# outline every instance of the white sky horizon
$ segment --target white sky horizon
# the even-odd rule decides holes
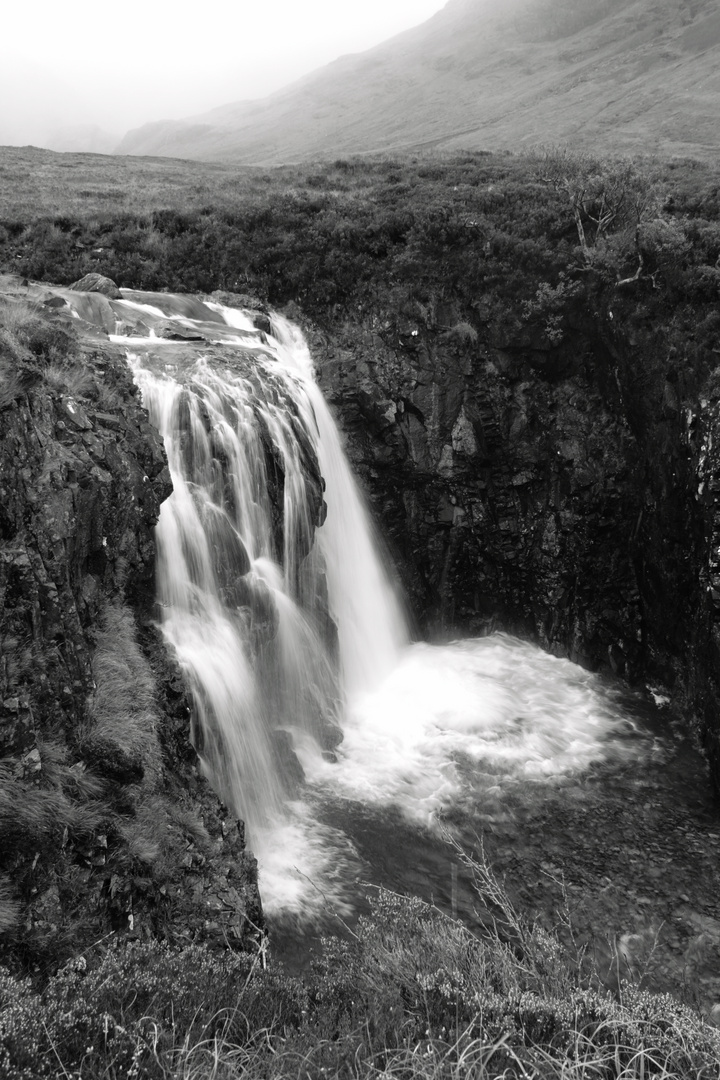
[[[445,6],[446,0],[368,0],[351,8],[324,0],[306,0],[302,5],[285,0],[249,4],[246,0],[213,0],[185,15],[167,16],[167,6],[156,0],[128,0],[113,9],[87,0],[70,0],[63,6],[55,0],[37,0],[31,5],[11,0],[13,7],[3,15],[3,39],[0,45],[0,145],[46,145],[60,149],[88,148],[67,129],[96,126],[117,142],[128,130],[149,122],[186,117],[237,101],[262,98],[346,54],[362,52],[426,20]]]

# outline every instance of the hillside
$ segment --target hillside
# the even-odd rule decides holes
[[[452,0],[429,21],[361,54],[348,55],[263,100],[234,103],[182,121],[160,121],[129,132],[117,148],[118,153],[269,164],[343,154],[406,149],[512,149],[533,144],[567,142],[605,152],[636,152],[707,157],[717,152],[720,141],[720,14],[713,0],[528,0],[510,5],[493,0]]]

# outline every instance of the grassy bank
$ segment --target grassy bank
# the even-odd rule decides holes
[[[716,365],[720,271],[720,179],[716,169],[698,162],[608,161],[554,150],[527,156],[466,154],[451,158],[356,158],[266,170],[164,160],[57,154],[27,149],[5,149],[0,166],[0,267],[33,279],[68,284],[93,271],[108,275],[122,287],[155,290],[252,292],[276,306],[294,302],[320,326],[336,328],[344,322],[369,324],[389,345],[411,347],[418,335],[439,340],[448,353],[466,356],[489,334],[496,343],[524,342],[538,351],[554,350],[576,327],[596,323],[606,333],[630,325],[637,342],[634,371],[622,374],[626,396],[641,412],[662,402],[648,401],[647,387],[678,379],[692,391]]]
[[[217,954],[197,945],[175,950],[156,943],[100,945],[67,963],[43,988],[0,974],[0,1071],[6,1079],[132,1077],[195,1080],[247,1078],[385,1077],[580,1080],[646,1078],[712,1080],[720,1071],[720,1033],[670,997],[652,995],[624,983],[613,996],[599,987],[555,935],[519,917],[486,866],[475,864],[478,897],[495,917],[492,930],[477,934],[423,902],[380,891],[372,901],[372,915],[362,920],[347,940],[327,939],[312,972],[303,978],[289,977],[267,960],[263,947],[255,955]]]

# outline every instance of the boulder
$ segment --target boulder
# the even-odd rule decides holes
[[[81,292],[98,292],[104,295],[110,299],[122,299],[122,294],[116,283],[109,278],[97,273],[89,273],[76,282],[69,286],[70,290]]]

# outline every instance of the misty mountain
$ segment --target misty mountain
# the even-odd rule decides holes
[[[70,75],[64,79],[47,72],[40,63],[28,62],[25,58],[12,57],[0,69],[0,145],[35,145],[53,150],[110,154],[117,143],[122,131],[118,126],[101,127],[93,121],[86,90],[76,84]]]
[[[716,0],[512,0],[454,0],[428,21],[362,54],[348,55],[264,99],[227,105],[183,121],[150,123],[127,134],[115,152],[266,164],[351,153],[411,149],[516,149],[529,144],[565,142],[604,152],[649,152],[707,157],[720,147],[720,13]]]

